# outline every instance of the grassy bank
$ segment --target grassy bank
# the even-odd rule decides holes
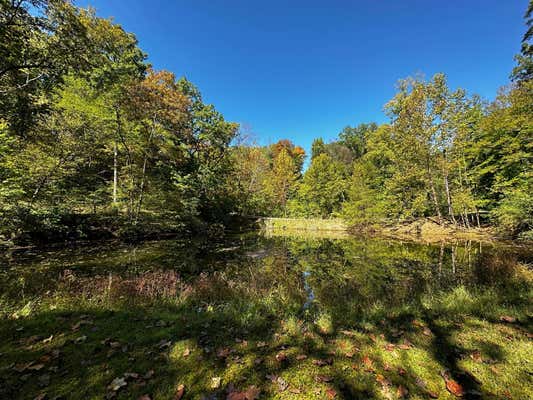
[[[270,231],[274,230],[293,231],[316,231],[345,232],[347,231],[347,227],[341,219],[317,219],[295,218],[262,218],[262,224],[265,230]]]
[[[307,237],[317,237],[340,238],[347,237],[351,234],[360,235],[381,236],[398,239],[429,243],[456,240],[490,241],[498,239],[493,229],[488,227],[479,228],[475,227],[466,228],[461,226],[445,223],[440,224],[429,218],[410,222],[391,224],[392,223],[373,224],[350,226],[341,219],[317,219],[295,218],[263,218],[260,223],[269,236],[277,236],[289,234],[294,235],[303,235]]]

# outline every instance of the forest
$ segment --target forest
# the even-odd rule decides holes
[[[60,0],[2,1],[0,15],[0,182],[0,240],[5,244],[111,237],[129,237],[223,229],[239,217],[277,216],[343,218],[350,227],[397,223],[429,217],[436,221],[463,227],[494,226],[503,237],[529,239],[533,238],[533,140],[533,44],[532,2],[526,14],[526,32],[509,81],[490,102],[462,88],[450,88],[445,74],[439,73],[428,79],[418,75],[399,81],[395,96],[383,106],[390,122],[384,124],[364,123],[344,128],[333,142],[315,138],[310,155],[288,138],[266,146],[257,145],[237,123],[227,121],[213,105],[204,103],[199,89],[184,77],[178,78],[173,72],[153,69],[134,36],[112,20],[98,17],[95,12]]]
[[[511,19],[498,13],[511,5],[496,1],[442,3],[413,1],[301,2],[298,8],[266,2],[238,7],[231,2],[151,2],[139,0],[111,2],[126,27],[128,16],[138,21],[138,38],[112,19],[67,0],[0,0],[0,400],[71,400],[267,400],[532,399],[533,393],[533,0],[525,11],[525,29],[510,34]],[[419,33],[404,21],[415,16],[429,39],[435,37],[433,16],[440,16],[464,36],[476,25],[498,23],[497,38],[514,38],[521,50],[503,71],[508,83],[489,99],[452,84],[458,71],[402,78],[383,106],[384,117],[351,121],[339,132],[327,132],[311,141],[289,130],[267,142],[250,127],[230,120],[227,86],[243,97],[254,79],[270,87],[266,103],[238,101],[238,116],[249,106],[286,125],[291,122],[276,114],[308,94],[301,81],[286,89],[287,81],[325,72],[345,78],[339,65],[347,58],[319,66],[308,75],[298,67],[329,47],[330,39],[320,45],[326,21],[339,23],[338,49],[366,49],[350,37],[367,37],[378,26],[387,61],[397,27],[382,23],[394,19],[406,37]],[[147,30],[160,43],[158,65],[182,59],[171,52],[190,44],[207,74],[220,82],[219,70],[232,66],[217,106],[209,104],[210,82],[154,67],[141,47]],[[271,58],[287,72],[285,81],[265,64],[263,74],[246,64],[239,72],[232,68],[260,53],[253,66]],[[447,231],[430,239],[407,230],[428,225]],[[328,116],[303,107],[309,127]],[[165,16],[178,26],[164,26],[167,37],[153,27],[164,25]],[[303,46],[293,59],[286,59],[295,42]],[[401,49],[410,66],[418,65],[411,52]],[[416,50],[429,60],[440,49]],[[331,102],[338,117],[342,106],[323,97],[320,106]],[[502,55],[488,44],[484,50],[494,59]],[[233,35],[246,38],[234,53]],[[457,46],[448,30],[445,45]],[[275,109],[279,96],[291,99]],[[477,39],[462,47],[473,52]],[[482,60],[468,67],[478,73]],[[437,57],[439,70],[448,54]],[[469,61],[455,58],[459,69]],[[375,89],[376,80],[361,74]],[[233,78],[246,87],[235,90]],[[191,79],[202,83],[204,95]]]

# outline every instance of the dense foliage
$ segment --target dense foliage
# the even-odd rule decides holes
[[[303,171],[305,151],[287,139],[268,146],[251,145],[238,139],[238,124],[227,122],[213,106],[204,103],[198,89],[184,78],[177,79],[172,72],[152,70],[134,36],[110,20],[97,17],[94,10],[79,8],[64,0],[0,0],[0,239],[15,241],[146,234],[204,226],[208,223],[225,223],[233,215],[255,216],[344,217],[351,225],[410,220],[422,217],[467,226],[494,223],[511,236],[532,236],[533,222],[532,143],[533,107],[531,3],[526,15],[527,31],[508,87],[503,88],[491,104],[460,89],[450,90],[444,74],[437,74],[429,80],[419,77],[400,80],[396,95],[384,106],[391,122],[378,126],[375,122],[346,128],[329,144],[319,137],[313,143],[308,167]]]
[[[93,10],[80,9],[68,2],[57,0],[1,1],[0,129],[0,213],[4,237],[22,240],[24,236],[54,238],[101,236],[108,231],[148,229],[148,222],[156,230],[175,229],[191,221],[216,221],[231,209],[225,204],[224,181],[229,171],[228,154],[229,145],[237,130],[237,124],[227,122],[213,106],[205,104],[197,88],[185,79],[177,80],[171,72],[151,70],[134,36],[109,20],[97,17]]]

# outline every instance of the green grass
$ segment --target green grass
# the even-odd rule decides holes
[[[198,399],[212,394],[225,399],[228,386],[242,391],[253,385],[261,390],[261,398],[284,399],[324,399],[328,389],[333,389],[339,398],[396,398],[400,386],[408,390],[411,398],[428,398],[428,392],[438,393],[440,399],[452,399],[440,374],[445,369],[453,370],[457,381],[472,393],[481,392],[484,398],[531,398],[532,343],[525,322],[529,321],[527,314],[519,314],[518,323],[505,323],[472,313],[473,303],[464,300],[470,296],[460,290],[446,297],[433,299],[425,315],[415,315],[409,309],[355,326],[333,325],[331,316],[322,313],[309,321],[287,313],[277,313],[273,297],[243,301],[237,298],[207,306],[193,296],[177,301],[146,302],[141,299],[103,298],[98,302],[93,299],[53,297],[40,303],[37,309],[3,321],[1,327],[2,342],[0,346],[3,398],[34,398],[43,393],[71,399],[98,399],[115,392],[107,388],[112,381],[129,373],[138,374],[138,378],[128,377],[126,385],[115,393],[118,399],[132,399],[148,393],[153,399],[173,399],[179,385],[185,385],[185,398]],[[220,388],[212,388],[212,378],[220,378]],[[32,363],[26,371],[16,372],[26,363]]]
[[[334,232],[347,232],[347,227],[341,219],[334,219],[290,218],[264,218],[262,221],[265,229],[268,231],[275,231],[279,230],[284,231],[316,231],[325,232],[329,231]]]
[[[501,399],[527,399],[533,397],[532,292],[533,276],[530,267],[505,255],[496,256],[483,249],[481,263],[469,269],[466,263],[478,253],[467,253],[468,248],[445,255],[439,268],[440,249],[410,244],[386,244],[374,241],[290,241],[270,238],[264,257],[252,257],[229,253],[229,245],[214,249],[215,260],[199,258],[205,252],[191,253],[191,246],[165,246],[161,243],[135,249],[135,258],[122,248],[104,257],[108,267],[84,265],[83,258],[64,254],[66,265],[48,255],[43,264],[28,266],[4,275],[0,309],[0,399],[34,399],[45,394],[47,399],[137,399],[146,394],[152,399],[175,399],[180,384],[185,386],[184,399],[226,399],[230,391],[260,390],[259,399],[326,399],[336,393],[336,399],[395,399],[407,391],[411,399],[428,399],[433,392],[440,399],[454,399],[441,375],[445,371],[466,390],[466,398]],[[168,255],[183,250],[177,257],[193,272],[177,277],[175,268],[163,269],[163,265],[177,265]],[[115,392],[108,387],[122,379],[125,385]],[[190,252],[198,262],[198,270],[186,257]],[[309,300],[308,286],[313,290],[313,301]],[[453,253],[455,270],[449,263]],[[82,253],[90,259],[95,255]]]

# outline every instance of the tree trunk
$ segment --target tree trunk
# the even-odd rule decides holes
[[[430,186],[432,197],[437,215],[439,223],[442,224],[442,215],[440,209],[437,195],[433,179],[428,160],[427,169],[427,170]]]
[[[140,190],[136,213],[135,218],[135,223],[137,223],[138,219],[140,213],[144,195],[144,191],[146,171],[148,159],[148,151],[151,144],[151,141],[155,131],[155,125],[156,121],[154,116],[152,122],[152,128],[148,140],[147,147],[147,151],[145,151],[142,172],[140,186]]]
[[[117,170],[118,162],[117,160],[118,154],[117,144],[115,140],[114,145],[114,154],[113,175],[113,204],[117,204],[117,194],[118,174]]]
[[[140,190],[138,203],[136,213],[135,219],[135,223],[137,223],[138,219],[140,213],[143,200],[144,188],[145,182],[145,178],[147,162],[147,157],[146,154],[144,160],[143,164],[142,175],[140,186]]]
[[[477,227],[480,228],[480,224],[479,209],[478,211],[477,207],[475,207],[476,217],[477,223]]]
[[[451,218],[454,225],[456,225],[456,220],[454,216],[454,212],[452,204],[451,193],[450,195],[449,185],[448,174],[446,171],[444,175],[444,180],[446,195],[447,199],[448,211],[449,215]]]

